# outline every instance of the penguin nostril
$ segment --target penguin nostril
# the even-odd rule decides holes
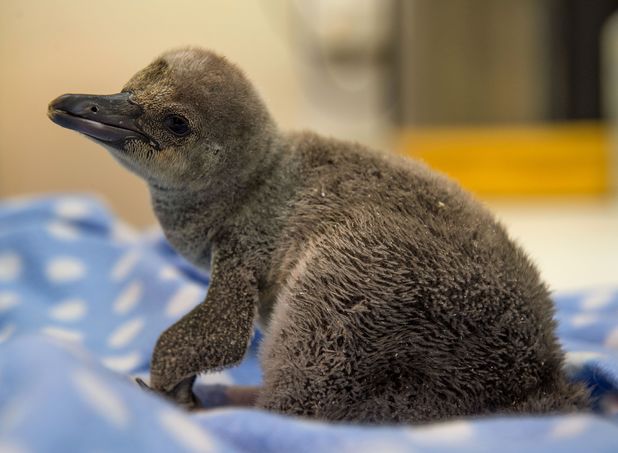
[[[97,106],[93,106],[90,108],[91,112],[96,113],[98,112],[98,108]]]

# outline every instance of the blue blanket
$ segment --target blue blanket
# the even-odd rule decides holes
[[[0,203],[0,452],[69,452],[296,451],[396,451],[618,451],[618,289],[599,289],[556,295],[560,338],[567,352],[569,370],[574,379],[585,381],[599,398],[594,413],[559,416],[467,419],[420,427],[401,426],[385,427],[319,423],[248,409],[216,409],[189,415],[156,396],[143,391],[134,383],[135,376],[147,376],[149,356],[159,334],[205,297],[209,275],[193,268],[170,249],[158,230],[138,234],[115,218],[101,201],[91,197],[67,195],[54,197],[15,200]],[[256,356],[257,336],[244,362],[235,368],[204,376],[198,380],[199,395],[207,405],[215,405],[225,384],[259,384],[260,371]]]

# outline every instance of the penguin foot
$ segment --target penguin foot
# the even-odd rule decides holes
[[[140,378],[135,379],[136,383],[145,391],[161,395],[165,398],[173,402],[177,405],[189,411],[201,408],[200,402],[193,392],[192,388],[196,378],[197,377],[193,376],[192,377],[185,379],[179,383],[172,389],[169,391],[158,390],[151,387]]]

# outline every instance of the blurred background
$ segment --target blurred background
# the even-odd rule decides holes
[[[179,1],[148,0],[89,2],[74,0],[1,0],[0,11],[0,198],[43,193],[85,191],[101,195],[123,219],[140,228],[155,223],[145,185],[109,157],[103,148],[53,124],[46,117],[47,103],[65,92],[105,94],[118,92],[129,77],[166,49],[190,44],[214,49],[240,65],[256,85],[282,129],[309,129],[419,158],[456,179],[490,206],[531,254],[553,290],[618,284],[618,197],[618,0],[341,0]]]

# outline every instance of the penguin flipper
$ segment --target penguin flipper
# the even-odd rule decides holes
[[[188,393],[197,375],[204,372],[217,370],[231,366],[241,361],[247,349],[251,337],[258,296],[257,284],[251,270],[239,263],[238,254],[227,253],[220,248],[213,255],[213,271],[210,285],[206,299],[169,328],[159,337],[154,350],[151,363],[151,388],[185,405],[190,400]]]

